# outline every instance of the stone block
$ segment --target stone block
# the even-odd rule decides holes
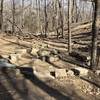
[[[9,59],[10,57],[10,62],[14,64],[16,64],[18,60],[18,55],[16,54],[10,54]]]
[[[88,69],[80,67],[76,67],[78,68],[71,69],[73,70],[75,75],[83,76],[87,76],[89,71]]]
[[[51,56],[48,58],[48,62],[55,62],[59,60],[59,57],[57,56]]]
[[[59,51],[55,49],[52,49],[51,52],[51,54],[56,55],[60,52]]]
[[[48,44],[42,44],[41,49],[48,48]]]
[[[55,78],[62,78],[67,76],[66,69],[55,69]]]
[[[9,55],[1,55],[2,58],[4,58],[8,59],[9,57]]]
[[[14,52],[17,53],[22,54],[26,54],[27,53],[27,49],[18,49]]]
[[[36,48],[32,48],[31,54],[37,56],[38,54],[39,49]]]
[[[100,70],[96,70],[95,74],[96,72],[96,75],[100,76]]]
[[[67,73],[67,75],[71,76],[75,76],[73,71],[72,70],[68,70]]]
[[[50,55],[50,51],[46,50],[40,50],[39,49],[38,54],[40,57],[43,56],[49,56]]]

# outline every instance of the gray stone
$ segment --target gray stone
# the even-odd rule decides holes
[[[73,70],[76,75],[77,72],[79,76],[87,76],[89,71],[88,69],[80,67],[78,67],[74,69]]]
[[[96,72],[96,75],[100,76],[100,70],[96,70],[95,74]]]
[[[32,48],[31,54],[37,56],[38,54],[39,49],[36,48]]]
[[[57,55],[58,54],[58,50],[54,49],[52,49],[51,52],[51,54]]]
[[[38,53],[39,56],[49,56],[50,55],[50,51],[44,50],[39,50]]]
[[[73,71],[72,70],[68,70],[67,73],[67,75],[71,76],[75,76]]]
[[[55,56],[50,56],[48,59],[49,62],[55,62],[59,60],[59,57]]]
[[[48,44],[42,44],[41,49],[48,48]]]
[[[21,75],[20,69],[16,69],[16,75]]]
[[[17,48],[16,53],[22,54],[26,54],[27,53],[27,49],[18,49]]]
[[[67,76],[66,69],[55,69],[55,77],[58,78],[66,77]]]
[[[20,58],[21,55],[17,54],[10,54],[9,59],[10,57],[10,62],[14,64],[16,64],[17,63],[19,58]]]
[[[4,58],[8,59],[9,57],[9,55],[1,55],[2,58]]]

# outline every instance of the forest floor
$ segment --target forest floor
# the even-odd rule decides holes
[[[68,56],[67,51],[67,39],[42,39],[34,37],[34,38],[30,40],[31,39],[18,40],[16,37],[12,36],[6,36],[1,34],[0,37],[0,52],[1,58],[5,58],[18,67],[18,69],[16,69],[10,68],[6,71],[1,68],[0,69],[0,100],[100,100],[100,81],[99,76],[95,76],[89,69],[85,68],[85,69],[90,71],[88,76],[86,76],[82,77],[74,75],[71,70],[71,69],[76,68],[82,66],[82,65],[86,67],[86,66],[83,62],[78,61],[72,57]],[[78,52],[85,53],[89,55],[89,49],[90,51],[89,45],[91,42],[91,37],[89,31],[88,33],[74,34],[72,36],[72,47],[74,50],[78,50]],[[59,60],[51,62],[46,62],[31,54],[30,53],[30,48],[34,50],[36,49],[40,49],[40,51],[44,49],[53,50],[51,49],[56,49],[60,51],[60,53],[58,53],[63,59],[60,58]],[[59,73],[59,69],[62,69],[61,77],[56,77],[51,75],[50,72],[50,67],[52,71],[53,69],[58,70],[58,76],[60,76]],[[9,58],[12,54],[16,55],[16,51],[20,56],[15,62],[15,55],[14,58],[10,59]],[[27,50],[28,52],[23,51],[25,52],[20,55],[19,50]],[[71,71],[69,74],[64,74],[66,69]],[[45,44],[49,45],[47,46],[49,47],[45,48]],[[65,75],[64,77],[63,78],[63,74]],[[98,38],[100,39],[100,35]],[[37,72],[33,71],[36,70]],[[91,76],[90,77],[89,75],[93,75]],[[100,66],[99,63],[98,66]]]

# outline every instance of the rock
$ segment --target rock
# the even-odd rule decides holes
[[[76,67],[78,68],[71,69],[73,70],[75,75],[83,76],[87,76],[89,71],[88,69],[80,67]]]
[[[50,73],[49,67],[50,68],[54,66],[52,66],[46,62],[39,60],[41,59],[36,59],[35,61],[34,59],[33,72],[37,77],[42,78],[49,78],[54,79],[54,78]]]
[[[11,63],[16,64],[18,62],[19,56],[18,54],[10,54],[9,58]]]
[[[9,55],[1,55],[2,58],[4,58],[8,59],[9,57]]]
[[[45,72],[47,71],[41,72],[37,72],[35,69],[34,72],[33,72],[35,76],[39,77],[37,78],[41,78],[52,79],[56,79],[49,73],[51,72]]]
[[[57,56],[52,56],[48,57],[48,60],[46,61],[51,62],[55,62],[59,60],[59,57]]]
[[[21,75],[20,69],[16,69],[16,75]]]
[[[72,76],[74,76],[74,72],[72,70],[68,70],[67,75]]]
[[[60,78],[62,78],[67,76],[66,69],[55,69],[55,77],[59,79]]]
[[[49,70],[50,72],[54,72],[55,70],[55,68],[51,65],[50,67],[49,65]]]
[[[0,58],[0,63],[4,62],[9,63],[9,59],[4,58]]]
[[[28,48],[27,51],[28,54],[31,54],[32,48]]]
[[[45,56],[49,56],[50,55],[50,51],[46,50],[40,50],[39,49],[38,54],[40,57],[43,56],[41,57]]]
[[[55,49],[52,49],[51,52],[51,54],[56,55],[60,52],[59,51]]]
[[[48,44],[42,44],[41,49],[48,48]]]
[[[27,49],[17,49],[15,53],[22,54],[26,54],[27,53]]]
[[[33,65],[33,70],[35,65],[35,70],[40,71],[46,71],[50,72],[50,69],[54,67],[48,63],[43,61],[39,59],[35,59]]]
[[[4,63],[4,61],[0,61],[0,68],[6,68],[4,67],[9,68],[16,68],[16,65],[10,63],[5,61]]]
[[[96,70],[95,74],[96,72],[96,75],[100,76],[100,70]]]
[[[31,54],[35,56],[39,55],[38,54],[39,49],[35,48],[32,48]]]

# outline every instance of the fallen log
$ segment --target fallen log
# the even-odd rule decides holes
[[[72,24],[71,28],[73,32],[74,31],[81,29],[92,27],[92,21],[86,21],[84,22]],[[66,27],[63,29],[66,31],[69,29]],[[100,24],[100,21],[98,21],[98,24]]]
[[[87,54],[81,53],[83,52],[74,51],[69,54],[69,55],[75,58],[76,58],[76,60],[83,62],[87,63],[85,64],[89,66],[90,66],[90,59],[91,59],[89,55]]]

